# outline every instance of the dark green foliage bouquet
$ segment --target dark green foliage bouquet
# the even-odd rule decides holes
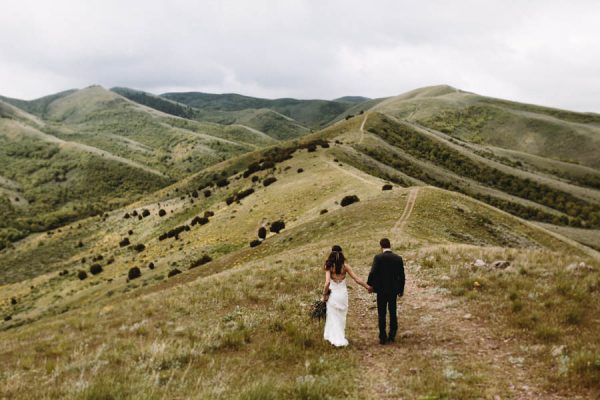
[[[317,300],[319,301],[314,302],[312,306],[310,315],[312,319],[319,320],[323,319],[323,321],[326,317],[326,302],[322,300]]]

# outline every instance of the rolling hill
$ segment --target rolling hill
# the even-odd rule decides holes
[[[540,156],[551,159],[576,163],[598,169],[600,165],[598,150],[600,146],[600,114],[588,113],[580,113],[514,102],[477,95],[447,86],[434,86],[415,90],[399,96],[387,99],[377,105],[373,109],[450,135],[455,138],[499,147]]]
[[[361,97],[340,98],[332,101],[322,100],[301,100],[289,98],[285,98],[272,100],[245,96],[237,94],[213,94],[197,92],[183,92],[181,93],[165,93],[160,96],[209,112],[231,112],[252,109],[269,109],[294,120],[308,128],[315,129],[323,128],[348,109],[361,101]]]
[[[512,148],[472,141],[404,114],[405,101],[446,95],[443,87],[371,102],[362,115],[351,110],[324,129],[291,141],[277,142],[210,164],[104,214],[85,218],[54,230],[32,234],[0,253],[0,356],[4,365],[0,374],[0,397],[93,398],[237,398],[241,399],[336,398],[595,398],[600,394],[598,360],[600,356],[600,254],[581,241],[582,231],[597,232],[600,193],[586,176],[599,174],[593,164],[577,165]],[[322,342],[322,324],[309,321],[308,311],[322,289],[322,263],[331,245],[340,243],[357,273],[366,277],[380,237],[389,236],[396,251],[405,257],[408,280],[406,295],[400,303],[400,338],[395,345],[377,347],[375,299],[350,281],[349,348],[336,350]],[[100,116],[94,112],[70,111],[68,102],[48,107],[43,121],[58,120],[80,127]],[[40,119],[8,105],[1,111],[12,121]],[[151,112],[180,122],[179,129],[189,130],[199,122]],[[19,183],[8,176],[0,181],[5,190],[17,191]],[[260,226],[270,231],[264,241],[256,241]]]
[[[275,139],[248,127],[205,123],[166,114],[130,101],[125,98],[95,85],[86,89],[69,91],[29,102],[13,100],[0,103],[0,162],[2,166],[0,186],[4,195],[0,199],[3,218],[0,228],[0,248],[32,232],[56,228],[67,222],[125,205],[145,194],[154,191],[205,167],[233,156],[274,143]]]

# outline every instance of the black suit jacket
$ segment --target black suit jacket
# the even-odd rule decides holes
[[[372,286],[375,292],[379,294],[394,295],[404,295],[405,277],[403,261],[402,257],[390,251],[379,253],[374,258],[372,267],[368,277],[368,285]]]

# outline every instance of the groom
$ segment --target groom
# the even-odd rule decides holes
[[[387,342],[394,342],[398,327],[397,318],[397,296],[403,296],[405,283],[405,276],[403,262],[403,258],[391,251],[391,245],[389,239],[385,238],[380,240],[380,245],[382,252],[374,257],[372,267],[368,277],[368,284],[377,295],[377,301],[379,324],[379,332],[380,344],[384,344]],[[386,335],[386,308],[390,312],[390,328],[389,335]]]

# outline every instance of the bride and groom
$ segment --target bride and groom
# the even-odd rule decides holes
[[[394,342],[398,327],[397,320],[397,296],[403,296],[405,281],[404,267],[402,258],[391,251],[391,245],[389,239],[385,238],[380,240],[381,253],[374,257],[373,264],[366,283],[357,276],[347,262],[340,246],[334,245],[325,263],[325,270],[326,274],[323,301],[326,301],[326,319],[323,338],[336,347],[348,346],[348,341],[345,336],[346,317],[348,308],[348,293],[345,278],[347,274],[358,284],[362,286],[371,293],[376,293],[378,314],[380,344],[385,344],[389,342]],[[389,310],[390,319],[389,332],[386,335],[386,314]]]

